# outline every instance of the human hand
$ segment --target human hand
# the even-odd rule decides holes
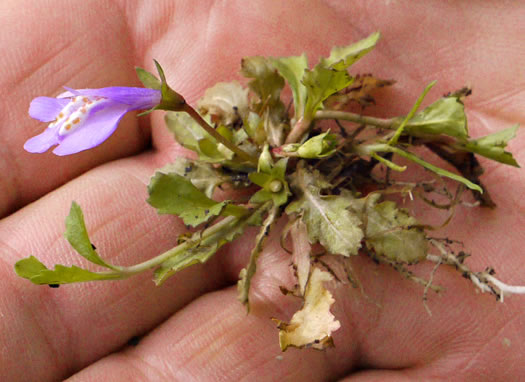
[[[490,296],[476,295],[471,285],[452,272],[438,271],[435,282],[448,288],[441,297],[429,296],[430,318],[421,303],[422,288],[401,279],[397,273],[359,257],[352,264],[367,293],[380,307],[345,286],[335,286],[335,314],[343,327],[333,335],[336,348],[324,352],[292,349],[281,355],[275,326],[268,317],[289,318],[297,305],[277,289],[288,276],[289,256],[280,249],[277,237],[270,238],[253,285],[250,316],[236,299],[235,283],[251,249],[249,237],[232,244],[205,265],[188,268],[157,289],[145,274],[121,282],[69,285],[56,289],[33,285],[13,274],[13,263],[32,253],[48,264],[81,262],[62,237],[65,216],[73,199],[83,207],[92,240],[104,256],[116,264],[135,264],[174,246],[184,226],[174,218],[160,217],[145,203],[147,182],[154,170],[182,153],[164,127],[162,112],[137,119],[128,114],[110,140],[95,149],[67,157],[28,154],[22,150],[24,141],[44,129],[44,125],[28,118],[27,107],[34,96],[59,94],[63,85],[74,87],[138,86],[133,66],[150,67],[154,57],[165,67],[169,83],[192,104],[212,83],[234,79],[241,58],[255,54],[281,56],[307,52],[312,63],[334,45],[344,45],[379,29],[384,37],[375,50],[354,68],[399,81],[371,112],[386,116],[405,114],[424,86],[435,78],[439,81],[429,99],[468,84],[474,86],[474,95],[467,100],[472,136],[477,136],[524,121],[524,73],[519,38],[524,11],[511,1],[488,7],[485,2],[449,5],[437,1],[375,4],[360,2],[347,6],[317,2],[287,4],[198,2],[97,1],[77,2],[55,1],[51,11],[44,2],[7,1],[0,5],[4,71],[0,83],[3,134],[0,210],[4,217],[0,223],[2,271],[0,297],[0,374],[2,380],[57,380],[76,373],[72,380],[253,380],[329,380],[345,377],[359,379],[515,379],[523,373],[521,343],[525,337],[520,296],[499,304]],[[521,171],[488,162],[483,179],[499,207],[495,211],[462,209],[443,233],[463,241],[474,256],[466,261],[477,270],[490,263],[508,283],[523,283],[524,265],[519,261],[523,203],[519,196],[525,181]],[[122,348],[131,337],[150,333],[135,347]],[[510,147],[523,164],[519,137]]]

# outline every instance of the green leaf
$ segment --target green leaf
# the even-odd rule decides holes
[[[174,162],[159,169],[158,172],[166,174],[174,173],[189,179],[192,184],[209,198],[211,198],[216,187],[221,184],[227,181],[228,177],[224,175],[221,171],[209,164],[204,162],[189,159],[182,157],[177,157]]]
[[[304,112],[305,118],[312,119],[316,111],[322,107],[322,103],[325,99],[350,85],[353,81],[353,80],[346,71],[340,71],[333,69],[328,69],[318,64],[313,70],[306,70],[302,81],[306,88],[307,96]]]
[[[162,284],[168,278],[175,273],[192,265],[208,261],[216,252],[220,248],[225,244],[232,241],[244,232],[245,228],[251,225],[261,225],[261,217],[267,209],[267,205],[264,205],[250,213],[239,217],[230,216],[203,232],[195,232],[186,244],[189,248],[185,251],[168,259],[157,268],[154,273],[154,282],[158,285]]]
[[[260,163],[261,172],[254,172],[249,174],[248,176],[251,182],[263,188],[251,196],[250,202],[257,204],[272,200],[275,206],[280,206],[286,203],[291,194],[288,183],[285,176],[288,158],[281,158],[275,165],[263,158],[264,152],[261,154]]]
[[[159,104],[153,109],[151,111],[155,109],[174,111],[184,111],[187,105],[185,99],[179,94],[169,87],[167,83],[164,71],[160,64],[154,59],[153,60],[160,78],[160,82],[161,100]]]
[[[263,148],[263,149],[259,157],[258,164],[258,172],[266,173],[267,174],[271,173],[271,171],[273,167],[273,161],[269,148],[268,144],[266,144]]]
[[[252,79],[248,84],[249,88],[259,97],[259,104],[261,105],[265,104],[270,106],[277,105],[281,105],[284,110],[284,106],[280,99],[280,95],[285,83],[283,78],[278,72],[270,59],[259,56],[255,56],[242,59],[241,64],[241,74],[246,77]]]
[[[34,255],[16,262],[15,266],[15,270],[18,275],[29,280],[35,284],[60,284],[89,281],[102,280],[112,280],[124,278],[123,276],[117,273],[95,273],[75,266],[67,267],[63,265],[55,265],[53,270],[47,269]]]
[[[371,194],[366,201],[366,207],[364,220],[366,221],[365,240],[368,248],[372,248],[376,254],[397,262],[402,262],[411,264],[425,259],[428,252],[428,242],[425,234],[421,228],[415,226],[419,225],[418,221],[408,214],[407,210],[398,209],[393,201],[387,201],[377,204],[376,203],[380,196],[379,194]]]
[[[263,245],[268,235],[271,226],[278,217],[279,210],[278,206],[274,206],[265,220],[255,240],[255,245],[251,252],[251,253],[248,265],[242,269],[239,275],[239,280],[237,286],[239,295],[238,296],[239,301],[244,304],[249,312],[250,308],[249,303],[249,291],[252,277],[256,274],[256,266],[257,260],[263,248]]]
[[[284,86],[284,80],[275,67],[270,59],[258,56],[243,59],[241,65],[241,72],[245,77],[252,78],[248,85],[253,92],[257,95],[258,99],[252,109],[257,110],[263,121],[265,133],[267,137],[266,141],[273,146],[281,146],[284,135],[284,130],[282,122],[286,117],[285,107],[279,96]]]
[[[219,82],[212,87],[207,89],[203,97],[196,103],[201,114],[213,116],[212,120],[217,121],[225,125],[230,125],[240,118],[245,118],[248,114],[248,89],[242,87],[236,80],[232,82]]]
[[[374,48],[380,37],[380,32],[375,32],[366,38],[345,47],[334,47],[331,51],[329,58],[321,58],[320,63],[323,67],[335,69],[341,71],[346,69]]]
[[[254,142],[258,145],[263,145],[266,141],[266,134],[264,126],[264,121],[257,113],[250,111],[247,118],[245,119],[243,124],[243,128],[246,132],[250,138],[252,138]]]
[[[154,281],[157,286],[163,283],[171,276],[177,272],[193,265],[200,263],[202,264],[208,261],[223,244],[219,242],[217,242],[207,246],[197,246],[188,250],[177,256],[172,257],[161,264],[154,272]]]
[[[147,88],[149,88],[159,90],[161,89],[161,83],[159,79],[158,80],[156,76],[142,68],[138,67],[135,67],[136,73],[139,79],[143,85]]]
[[[216,140],[205,131],[185,112],[166,112],[165,121],[168,128],[174,135],[177,142],[186,148],[198,153],[200,152],[199,146],[198,142],[203,139],[209,139],[214,141]]]
[[[515,137],[517,130],[520,126],[516,125],[509,128],[499,131],[478,139],[468,141],[461,147],[467,150],[502,163],[517,167],[521,167],[519,165],[511,153],[505,150],[506,147],[509,141]]]
[[[288,83],[292,91],[294,102],[295,118],[297,119],[304,114],[304,107],[306,100],[306,88],[301,81],[302,81],[305,70],[309,67],[305,53],[300,56],[297,56],[271,59],[272,64],[276,67],[282,77],[284,77]]]
[[[468,138],[467,122],[464,110],[464,106],[459,97],[453,96],[443,97],[412,117],[407,123],[404,130],[410,135],[419,136],[427,134],[435,135],[442,134],[458,138],[461,140]],[[399,118],[397,123],[401,123],[403,119]]]
[[[233,159],[234,153],[223,145],[215,140],[204,138],[198,142],[199,157],[200,159],[210,163],[219,163]]]
[[[462,176],[448,171],[431,164],[425,161],[413,154],[395,147],[391,147],[385,151],[390,151],[396,154],[408,159],[441,176],[447,177],[462,183],[471,189],[483,193],[483,189],[478,185],[465,178]]]
[[[335,153],[335,148],[337,143],[336,136],[328,131],[327,132],[320,134],[309,139],[302,144],[289,144],[281,147],[283,151],[289,153],[294,152],[298,157],[305,158],[310,158],[314,159],[327,157]]]
[[[317,182],[322,176],[316,171],[308,171],[300,166],[293,178],[292,186],[296,188],[301,197],[287,206],[286,214],[299,213],[307,227],[309,239],[312,244],[319,242],[331,253],[347,256],[356,255],[361,245],[361,241],[364,236],[361,219],[352,211],[348,209],[352,204],[353,200],[349,194],[321,196],[322,183]]]
[[[85,224],[83,213],[79,205],[74,201],[71,206],[69,214],[66,219],[66,230],[64,236],[73,248],[82,256],[91,262],[108,268],[113,269],[113,266],[108,264],[101,258],[99,256],[95,250],[89,238]]]
[[[209,163],[215,163],[224,162],[232,159],[234,154],[223,145],[219,143],[196,122],[187,114],[183,112],[167,112],[165,119],[168,129],[173,133],[177,142],[186,148],[191,150],[199,154],[199,159]]]
[[[196,226],[207,221],[213,216],[217,216],[221,214],[225,208],[227,202],[216,202],[208,197],[190,182],[191,181],[175,173],[165,174],[157,172],[152,178],[148,187],[149,196],[148,203],[157,209],[158,213],[163,214],[174,214],[180,217],[186,225]]]

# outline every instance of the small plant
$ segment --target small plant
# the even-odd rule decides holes
[[[450,212],[443,226],[452,219],[456,206],[495,208],[488,191],[479,178],[483,171],[476,154],[509,166],[519,166],[506,147],[517,131],[518,125],[483,137],[469,137],[463,100],[472,92],[467,88],[449,93],[421,110],[420,105],[434,83],[428,85],[406,115],[383,119],[363,115],[367,106],[375,102],[372,94],[395,82],[368,75],[349,75],[348,68],[373,49],[380,37],[378,32],[348,47],[338,47],[310,68],[305,55],[281,58],[250,57],[242,60],[241,72],[247,79],[247,88],[237,82],[219,83],[207,90],[195,109],[167,85],[162,68],[156,63],[160,79],[140,68],[136,72],[146,88],[70,89],[56,98],[38,97],[31,103],[30,116],[51,124],[44,132],[26,142],[26,151],[43,152],[56,145],[55,155],[68,155],[99,145],[112,134],[124,114],[133,110],[167,110],[165,121],[177,142],[195,153],[198,159],[180,158],[154,173],[148,188],[148,203],[160,213],[177,215],[192,230],[180,236],[177,246],[145,262],[127,267],[111,264],[102,258],[90,240],[80,206],[73,201],[66,223],[65,238],[82,257],[106,270],[96,272],[74,266],[57,265],[50,270],[33,255],[15,264],[16,273],[36,284],[58,284],[98,280],[120,280],[153,269],[153,280],[158,285],[186,267],[207,261],[224,245],[238,238],[250,226],[260,226],[248,263],[239,276],[238,289],[240,302],[250,309],[250,283],[257,270],[257,259],[275,222],[286,214],[287,224],[281,235],[283,249],[288,253],[297,282],[292,291],[281,286],[283,292],[304,299],[303,307],[287,322],[276,319],[281,350],[291,346],[321,349],[333,345],[331,334],[341,326],[330,310],[334,300],[324,281],[348,279],[355,286],[360,286],[348,263],[349,257],[364,253],[379,263],[391,266],[403,276],[423,286],[424,301],[429,290],[440,292],[439,286],[412,273],[410,266],[425,261],[454,268],[477,288],[502,300],[505,294],[525,293],[525,287],[509,286],[495,278],[491,266],[482,271],[471,270],[464,260],[469,256],[454,239],[434,237],[434,227],[417,220],[409,211],[400,207],[398,201],[419,199],[436,209]],[[218,189],[246,189],[252,196],[241,200],[214,200],[214,190]],[[425,151],[430,151],[458,170],[451,172],[421,157]],[[284,104],[281,94],[286,85],[290,88],[293,98],[289,105]],[[431,176],[411,175],[411,170],[419,165]],[[358,114],[347,111],[350,104],[363,110]],[[397,173],[409,173],[401,179]]]

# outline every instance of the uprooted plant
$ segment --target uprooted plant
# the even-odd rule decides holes
[[[449,93],[420,111],[420,105],[434,83],[427,86],[406,115],[383,119],[362,115],[368,105],[374,103],[373,93],[395,82],[368,75],[349,75],[348,68],[374,48],[379,38],[378,32],[363,40],[346,47],[335,48],[310,69],[305,55],[281,58],[250,57],[242,60],[240,73],[248,79],[246,87],[237,82],[219,83],[207,90],[195,109],[167,85],[162,68],[156,63],[160,79],[139,67],[136,72],[146,88],[69,89],[56,98],[38,97],[31,103],[30,116],[50,123],[44,133],[29,140],[24,147],[30,152],[43,152],[55,145],[56,155],[68,155],[96,146],[110,136],[125,113],[136,109],[167,110],[165,122],[179,144],[194,152],[198,159],[180,158],[156,172],[150,181],[148,203],[160,213],[177,215],[192,231],[180,236],[178,246],[142,263],[127,267],[110,264],[101,257],[89,238],[81,209],[74,201],[66,222],[65,236],[73,248],[87,260],[106,269],[98,272],[61,264],[49,269],[33,256],[20,260],[15,267],[16,273],[36,284],[58,284],[97,280],[120,280],[151,269],[157,285],[188,266],[206,262],[223,246],[239,237],[250,226],[259,226],[249,261],[238,277],[239,300],[249,309],[251,280],[257,269],[256,264],[269,232],[280,217],[288,216],[281,242],[290,259],[297,282],[293,290],[281,289],[305,301],[289,322],[277,321],[281,349],[289,346],[322,349],[333,344],[331,334],[341,326],[329,310],[335,301],[323,282],[342,278],[327,259],[335,259],[355,286],[359,284],[347,263],[350,257],[363,254],[392,267],[409,280],[422,284],[425,298],[429,290],[439,291],[440,287],[412,272],[409,266],[425,261],[453,267],[476,287],[503,300],[504,294],[525,292],[525,287],[509,286],[496,279],[492,267],[481,271],[471,270],[464,261],[469,255],[451,239],[432,236],[436,228],[419,221],[396,201],[419,199],[437,210],[448,211],[447,224],[458,205],[495,208],[495,204],[479,178],[483,171],[476,154],[512,167],[519,165],[505,147],[517,132],[517,125],[480,138],[469,137],[463,100],[472,92],[467,88]],[[253,190],[250,199],[217,201],[213,199],[216,188]],[[432,176],[401,181],[395,174],[412,170],[411,166],[423,167]],[[422,158],[420,152],[431,151],[458,171],[451,172]],[[289,106],[284,103],[281,94],[287,84],[294,98]],[[361,108],[361,114],[347,111],[351,105]]]

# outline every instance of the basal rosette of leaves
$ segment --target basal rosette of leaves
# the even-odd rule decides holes
[[[148,189],[148,203],[160,213],[177,215],[192,231],[181,235],[178,246],[142,263],[126,267],[107,263],[92,245],[80,206],[73,201],[66,223],[65,238],[80,255],[104,270],[94,271],[74,266],[57,265],[50,270],[33,255],[15,264],[16,273],[34,283],[53,285],[86,281],[123,279],[152,269],[154,282],[159,285],[172,275],[192,265],[206,262],[224,245],[243,235],[247,227],[259,226],[248,263],[238,276],[239,301],[250,309],[250,284],[257,270],[257,260],[276,221],[284,216],[288,222],[281,236],[283,247],[289,255],[297,282],[293,290],[274,286],[303,300],[303,306],[287,321],[276,319],[282,351],[290,347],[323,349],[334,344],[331,334],[341,326],[331,311],[335,299],[326,285],[348,278],[358,284],[349,267],[335,268],[323,258],[333,258],[343,265],[353,256],[365,255],[394,268],[404,277],[423,285],[425,298],[428,290],[440,291],[440,287],[411,273],[410,265],[426,261],[453,267],[480,289],[491,293],[501,300],[506,293],[525,293],[525,288],[506,285],[495,278],[490,267],[480,272],[472,270],[465,264],[466,252],[456,250],[451,240],[432,237],[435,228],[419,221],[396,202],[400,196],[410,200],[418,198],[437,209],[449,211],[449,222],[457,205],[494,208],[494,204],[480,177],[483,171],[476,156],[482,156],[505,165],[520,167],[506,147],[517,131],[517,125],[483,137],[470,138],[463,101],[471,92],[464,88],[446,95],[422,109],[421,104],[434,83],[428,85],[406,115],[383,119],[366,116],[366,107],[375,102],[372,95],[395,81],[350,73],[351,66],[372,50],[379,41],[379,32],[346,47],[337,47],[313,66],[309,65],[306,55],[278,58],[256,56],[243,59],[240,66],[245,82],[219,83],[207,90],[194,109],[167,85],[161,66],[157,64],[160,78],[137,67],[137,74],[147,89],[119,88],[72,90],[56,99],[40,97],[31,106],[29,114],[51,124],[43,134],[46,139],[42,147],[33,147],[39,138],[28,144],[33,152],[41,152],[58,143],[58,154],[63,155],[91,148],[99,144],[113,132],[123,114],[135,109],[168,110],[165,117],[167,127],[179,144],[194,152],[197,159],[180,158],[153,173]],[[252,190],[249,200],[214,200],[214,191],[218,188]],[[394,173],[409,171],[406,162],[424,169],[433,176],[398,181]],[[420,157],[420,146],[434,152],[443,161],[431,161]],[[280,95],[286,85],[290,88],[293,98],[287,106]],[[357,114],[347,111],[350,105],[358,105],[363,113]],[[445,161],[454,166],[455,172],[443,169]],[[97,136],[86,144],[74,143],[91,136]],[[59,148],[72,144],[70,152]],[[289,236],[291,249],[284,244]]]

